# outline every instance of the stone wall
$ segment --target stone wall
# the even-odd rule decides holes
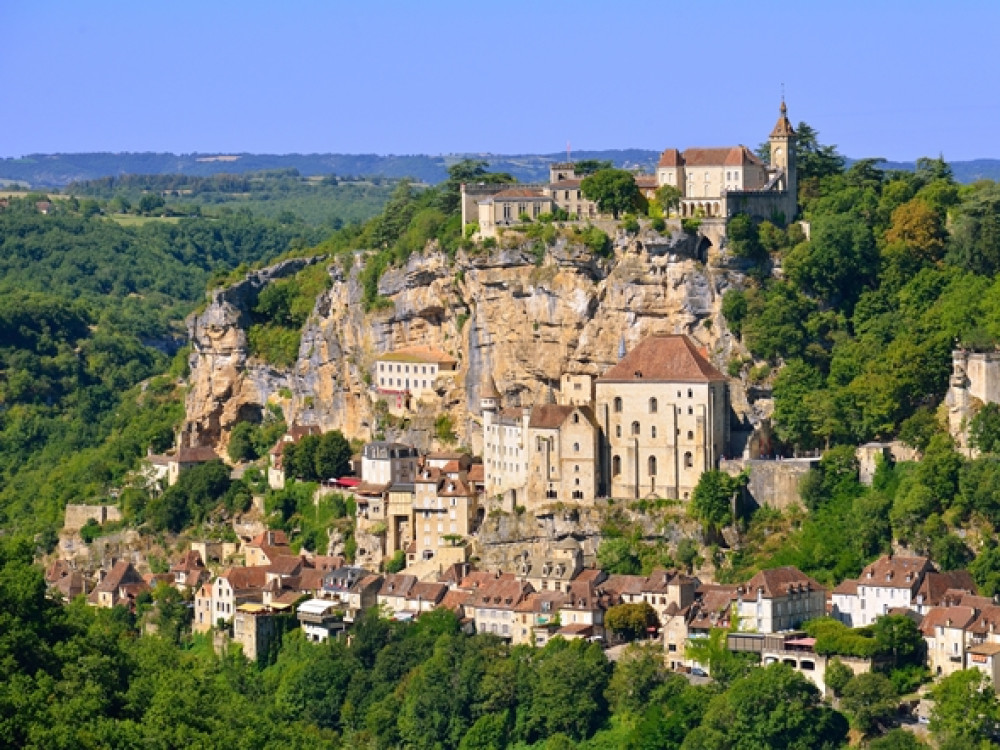
[[[769,460],[751,459],[733,459],[720,462],[720,469],[733,476],[740,474],[744,469],[749,468],[749,481],[743,497],[744,507],[754,508],[767,506],[781,510],[801,505],[799,486],[800,480],[818,464],[819,458]]]
[[[121,512],[116,506],[102,505],[75,505],[71,504],[66,506],[63,530],[67,533],[77,533],[91,518],[100,525],[110,522],[120,521],[122,517]]]

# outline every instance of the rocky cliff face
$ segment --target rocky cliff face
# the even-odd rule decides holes
[[[478,419],[479,388],[485,372],[491,371],[507,405],[533,403],[566,372],[599,375],[617,360],[620,339],[629,349],[650,332],[688,333],[723,371],[736,346],[720,312],[722,293],[742,280],[739,273],[710,267],[698,260],[700,238],[679,234],[672,236],[618,237],[613,258],[600,259],[562,237],[539,262],[529,247],[510,247],[473,255],[461,253],[453,262],[433,248],[412,257],[404,268],[388,270],[379,281],[379,293],[393,302],[388,309],[366,314],[363,309],[359,254],[349,274],[331,265],[332,287],[320,296],[302,335],[298,361],[291,370],[281,370],[247,356],[248,311],[260,289],[270,280],[294,274],[310,261],[292,260],[256,273],[231,287],[214,292],[206,311],[188,320],[192,343],[191,378],[184,435],[191,444],[219,445],[235,422],[257,413],[268,401],[282,404],[288,423],[315,424],[366,440],[377,430],[376,398],[369,386],[376,355],[411,344],[438,347],[459,359],[456,376],[438,378],[435,402],[423,405],[411,419],[389,425],[385,437],[406,439],[426,449],[433,447],[433,420],[438,413],[449,411],[461,442],[477,451],[481,444]],[[751,413],[741,382],[732,382],[733,403],[739,417]]]

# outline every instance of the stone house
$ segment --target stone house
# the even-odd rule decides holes
[[[571,582],[583,569],[583,557],[581,545],[570,535],[553,544],[545,546],[545,556],[532,556],[526,551],[516,558],[514,574],[517,578],[531,584],[534,590],[539,591],[553,590],[558,591],[567,591]]]
[[[377,595],[383,582],[382,576],[371,573],[361,568],[350,566],[346,566],[325,574],[323,581],[321,595],[324,598],[337,601],[345,612],[345,621],[352,622],[364,611],[377,605]]]
[[[126,560],[119,560],[97,585],[88,597],[88,603],[94,606],[105,608],[111,608],[117,605],[122,605],[132,608],[138,595],[150,589],[147,583],[130,562]]]
[[[179,590],[195,589],[200,587],[202,583],[208,579],[210,575],[202,560],[200,553],[195,550],[188,550],[181,557],[169,570],[172,577],[172,585]]]
[[[177,483],[181,474],[195,466],[220,459],[213,448],[205,446],[193,447],[184,446],[178,449],[174,454],[167,457],[167,483],[172,486]]]
[[[529,583],[517,579],[509,574],[504,574],[479,586],[475,593],[472,605],[475,624],[477,632],[494,634],[508,640],[512,639],[517,626],[516,609],[534,589]]]
[[[597,419],[600,431],[601,455],[600,469],[602,494],[616,498],[664,497],[688,499],[703,471],[716,468],[728,442],[729,432],[729,405],[726,379],[686,335],[655,334],[644,339],[596,381]]]
[[[888,613],[890,609],[902,608],[913,609],[926,573],[937,573],[928,557],[916,556],[885,555],[864,568],[856,582],[846,581],[837,587],[832,598],[832,616],[852,627],[862,627],[872,624],[880,616]]]
[[[798,628],[806,621],[824,616],[826,612],[826,589],[793,566],[786,566],[760,571],[737,590],[736,609],[740,629],[762,633],[774,633]]]
[[[291,555],[291,549],[289,545],[287,536],[283,530],[265,530],[244,546],[246,565],[249,567],[269,565],[281,556]]]
[[[412,483],[417,473],[418,453],[415,448],[399,443],[377,441],[366,444],[363,449],[361,477],[362,482],[370,485],[387,487],[397,484]]]
[[[258,603],[245,603],[238,607],[233,616],[233,641],[241,645],[245,659],[260,664],[265,663],[273,645],[279,641],[282,635],[297,624],[294,608],[289,605],[280,605],[268,607]]]
[[[56,591],[66,602],[71,601],[79,595],[87,593],[87,581],[75,565],[63,560],[55,560],[45,572],[45,579],[50,591]]]
[[[967,630],[976,619],[978,613],[974,608],[967,606],[948,606],[944,607],[932,607],[924,616],[920,624],[920,628],[927,646],[927,665],[935,676],[946,676],[966,668]]]
[[[458,363],[455,358],[435,348],[423,346],[413,346],[382,354],[376,359],[372,383],[378,397],[385,399],[392,413],[400,413],[412,408],[415,403],[425,400],[435,392],[435,380],[440,376],[454,376]]]
[[[220,621],[231,622],[238,606],[245,603],[262,603],[264,588],[267,584],[267,566],[254,566],[252,567],[231,567],[216,578],[211,587],[211,601],[209,607],[211,614],[210,626],[214,626]]]
[[[590,406],[578,406],[549,403],[534,407],[531,411],[527,428],[527,443],[530,448],[527,470],[526,498],[530,500],[539,499],[549,503],[564,502],[593,505],[597,492],[598,432],[593,412]]]

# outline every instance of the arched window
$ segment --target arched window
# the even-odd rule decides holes
[[[637,421],[633,421],[631,429],[631,433],[634,437],[640,435],[641,430],[640,427],[640,423]]]
[[[612,457],[612,475],[618,477],[621,473],[621,460],[620,456],[616,455]]]
[[[684,468],[693,468],[693,454],[690,452],[686,452],[684,455]]]
[[[656,457],[651,455],[648,459],[648,472],[649,476],[655,476],[657,472],[657,462]]]
[[[649,413],[657,413],[658,409],[658,403],[656,398],[649,398]]]
[[[613,406],[614,412],[619,413],[622,411],[622,401],[621,397],[617,397],[614,399]]]

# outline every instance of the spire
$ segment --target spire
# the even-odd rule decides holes
[[[499,400],[501,397],[492,374],[487,373],[487,374],[482,383],[480,397],[482,399],[488,399]]]
[[[779,110],[779,118],[770,135],[771,138],[780,137],[791,137],[795,136],[795,132],[787,116],[787,108],[783,95]]]

